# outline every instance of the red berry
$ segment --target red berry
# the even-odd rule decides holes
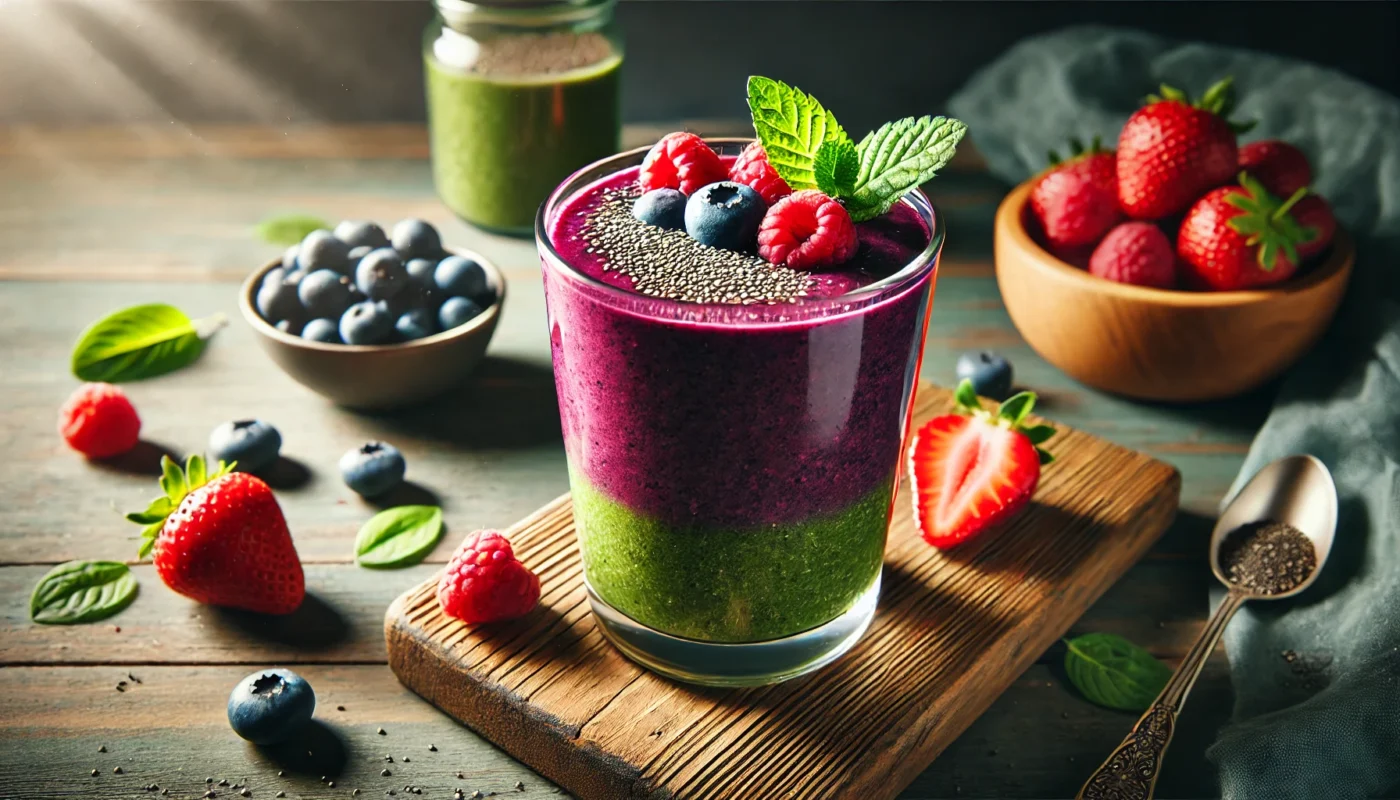
[[[484,530],[471,533],[453,556],[439,582],[437,598],[444,613],[469,623],[482,623],[510,619],[526,615],[537,603],[540,596],[539,578],[515,558],[509,541],[496,530]]]
[[[665,136],[649,151],[640,167],[638,182],[643,192],[661,188],[673,188],[689,195],[705,185],[724,180],[728,177],[727,171],[719,156],[699,137],[694,134],[685,132],[675,132]]]
[[[1049,248],[1061,254],[1093,245],[1122,218],[1117,199],[1116,163],[1114,153],[1095,150],[1079,155],[1044,172],[1032,186],[1029,201],[1032,213],[1039,222]]]
[[[1302,226],[1313,229],[1315,233],[1310,240],[1297,244],[1297,250],[1301,259],[1307,259],[1319,254],[1327,248],[1335,234],[1337,221],[1328,203],[1321,196],[1310,194],[1300,199],[1292,208],[1290,212],[1294,219]]]
[[[1238,171],[1238,150],[1234,130],[1226,117],[1233,104],[1228,79],[1213,86],[1200,101],[1191,105],[1180,92],[1163,86],[1163,96],[1131,115],[1120,133],[1117,151],[1118,194],[1121,207],[1133,219],[1154,220],[1180,213],[1209,190],[1231,181]]]
[[[1281,197],[1288,197],[1298,189],[1309,185],[1312,181],[1312,172],[1306,157],[1296,146],[1278,140],[1266,140],[1242,145],[1239,149],[1239,168],[1251,174],[1270,192]]]
[[[91,458],[106,458],[124,453],[132,449],[138,442],[141,423],[137,412],[123,391],[114,385],[103,383],[86,383],[79,387],[68,399],[60,410],[58,427],[61,434],[71,448]]]
[[[1112,229],[1094,251],[1089,261],[1089,272],[1097,277],[1128,284],[1166,289],[1174,288],[1176,280],[1175,254],[1169,238],[1154,224],[1143,222],[1125,222]]]
[[[758,254],[770,263],[806,270],[843,263],[854,255],[858,244],[855,226],[845,208],[819,190],[802,190],[785,197],[769,208],[759,228],[758,237]]]
[[[760,143],[756,141],[746,146],[729,169],[729,180],[747,185],[757,191],[767,204],[771,206],[779,200],[791,194],[792,190],[768,160],[766,152]]]

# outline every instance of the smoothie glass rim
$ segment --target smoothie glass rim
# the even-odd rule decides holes
[[[590,163],[565,178],[550,194],[537,212],[535,226],[537,248],[548,269],[648,318],[680,324],[762,327],[809,323],[863,312],[873,303],[891,299],[920,284],[936,266],[945,237],[942,216],[921,189],[914,189],[898,201],[913,209],[927,227],[929,234],[926,246],[896,272],[880,280],[843,294],[779,304],[697,303],[642,294],[611,285],[585,274],[575,267],[556,249],[550,233],[551,224],[561,207],[577,194],[623,170],[636,166],[650,149],[649,145],[624,151]],[[742,137],[708,137],[703,140],[713,149],[728,148],[740,149],[755,140]],[[639,305],[654,309],[682,310],[688,314],[685,319],[638,310]],[[792,309],[794,314],[764,319],[759,311],[773,308]],[[734,318],[745,311],[751,312],[743,319]]]

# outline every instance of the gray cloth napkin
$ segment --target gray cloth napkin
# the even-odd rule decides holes
[[[1301,147],[1315,166],[1315,188],[1329,200],[1341,222],[1360,240],[1356,270],[1346,300],[1324,341],[1286,376],[1272,413],[1258,435],[1235,484],[1235,491],[1265,463],[1288,454],[1311,453],[1326,462],[1338,485],[1341,512],[1337,543],[1317,583],[1295,600],[1247,605],[1225,634],[1237,700],[1232,719],[1207,754],[1217,766],[1225,798],[1355,798],[1400,796],[1400,100],[1331,70],[1259,53],[1171,41],[1133,31],[1081,26],[1025,40],[971,79],[951,102],[951,113],[965,121],[995,175],[1020,182],[1044,166],[1047,149],[1063,149],[1066,138],[1102,135],[1107,144],[1144,95],[1164,81],[1197,95],[1216,78],[1234,74],[1241,102],[1234,118],[1260,122],[1244,139],[1283,138]]]

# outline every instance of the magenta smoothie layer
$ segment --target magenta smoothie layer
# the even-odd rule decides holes
[[[837,297],[887,278],[914,261],[929,243],[930,233],[917,211],[901,203],[889,215],[858,225],[858,255],[836,270],[814,274],[806,295],[785,303],[706,307],[703,322],[676,313],[678,303],[631,293],[622,304],[605,289],[545,274],[563,427],[573,472],[609,501],[670,526],[727,529],[786,524],[842,512],[892,482],[904,425],[904,402],[911,387],[930,284],[924,279],[872,304],[855,298],[846,311],[831,308]],[[630,291],[631,279],[608,269],[580,235],[607,190],[626,190],[635,182],[636,168],[624,170],[566,200],[551,222],[551,240],[565,261],[584,274],[610,286]]]

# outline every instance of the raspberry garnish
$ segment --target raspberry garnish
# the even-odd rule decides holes
[[[719,156],[697,135],[685,132],[675,132],[665,136],[649,151],[640,167],[638,181],[643,192],[661,188],[675,188],[688,195],[708,184],[724,180],[729,176]]]
[[[439,582],[437,598],[444,613],[469,623],[483,623],[521,617],[535,607],[540,595],[539,578],[515,558],[509,541],[495,530],[484,530],[471,533],[453,556]]]
[[[138,443],[141,421],[135,409],[121,388],[105,383],[86,383],[79,387],[62,406],[59,415],[59,431],[71,448],[91,458],[106,458],[124,453],[132,449]]]
[[[854,255],[858,244],[855,226],[845,208],[825,194],[817,190],[801,190],[781,199],[769,209],[760,226],[758,236],[758,252],[766,261],[796,269],[811,269],[838,264],[848,260]]]
[[[766,152],[761,143],[755,141],[744,148],[729,170],[729,179],[746,185],[757,191],[767,204],[771,206],[779,200],[791,194],[792,190],[768,160]]]

